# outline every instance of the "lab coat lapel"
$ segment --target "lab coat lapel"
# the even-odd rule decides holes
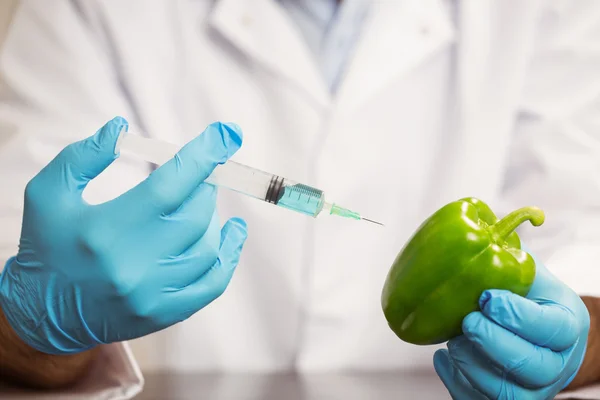
[[[285,79],[298,89],[304,91],[316,101],[322,105],[330,103],[330,94],[310,51],[303,38],[283,9],[273,0],[218,0],[210,16],[209,24],[230,41],[233,45],[267,69]]]
[[[418,67],[423,60],[449,42],[453,40],[454,32],[450,17],[440,0],[400,0],[396,1],[373,1],[360,39],[337,96],[339,110],[350,111],[368,100],[391,81],[414,68]]]

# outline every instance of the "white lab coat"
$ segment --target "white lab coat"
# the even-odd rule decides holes
[[[214,120],[235,121],[245,130],[244,146],[234,159],[324,189],[330,199],[386,223],[385,227],[327,217],[315,220],[221,190],[218,208],[223,218],[238,214],[249,222],[249,238],[236,274],[225,295],[186,322],[133,343],[142,368],[169,368],[181,370],[278,370],[323,371],[345,369],[432,368],[433,347],[415,347],[399,341],[387,327],[378,301],[386,273],[397,252],[422,220],[445,203],[466,196],[480,197],[500,213],[525,205],[539,205],[547,213],[544,227],[523,230],[528,244],[553,272],[582,294],[600,295],[600,229],[600,1],[482,0],[447,2],[435,0],[375,1],[338,96],[332,98],[299,32],[274,0],[190,0],[68,1],[28,0],[20,6],[0,63],[0,72],[7,83],[0,107],[0,244],[2,260],[17,251],[23,190],[26,182],[66,144],[89,135],[114,115],[126,116],[137,131],[182,145]],[[151,167],[121,158],[91,185],[85,196],[94,203],[111,199],[146,177]]]

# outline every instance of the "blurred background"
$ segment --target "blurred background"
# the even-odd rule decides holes
[[[579,293],[599,295],[597,266],[600,218],[599,149],[600,115],[598,59],[585,51],[598,48],[597,36],[578,12],[559,20],[552,11],[536,33],[524,14],[496,1],[499,21],[485,25],[476,13],[471,36],[456,28],[454,1],[398,2],[413,5],[388,18],[382,5],[374,15],[390,30],[369,30],[339,101],[318,73],[337,69],[337,64],[310,65],[310,51],[292,24],[286,29],[283,9],[262,13],[283,25],[257,19],[253,1],[221,2],[228,6],[212,15],[212,30],[201,24],[211,1],[185,2],[152,2],[51,2],[55,4],[95,4],[102,11],[119,9],[105,27],[103,18],[85,20],[86,24],[74,23],[76,12],[39,8],[26,29],[21,26],[11,49],[20,63],[11,64],[15,89],[44,124],[40,130],[33,120],[27,128],[40,134],[30,147],[38,162],[57,152],[64,142],[91,132],[88,125],[116,110],[135,117],[132,132],[182,144],[202,126],[215,120],[234,121],[245,128],[244,148],[237,161],[322,188],[337,202],[386,224],[386,229],[344,221],[319,220],[318,230],[310,219],[222,191],[222,221],[241,210],[252,232],[231,288],[220,301],[179,326],[130,342],[137,361],[145,372],[163,368],[181,370],[216,368],[283,368],[293,364],[311,368],[385,369],[412,368],[431,372],[433,348],[411,346],[398,340],[385,323],[380,304],[381,286],[393,258],[424,217],[444,203],[467,195],[486,199],[500,215],[526,205],[538,205],[548,213],[544,229],[528,228],[534,240],[528,242],[558,277]],[[144,178],[150,169],[118,160],[123,170],[109,170],[90,187],[93,202],[104,202]],[[530,69],[514,61],[512,51],[520,48],[521,35],[548,38]],[[4,42],[19,0],[0,0],[0,51]],[[124,59],[106,61],[86,35],[91,26],[101,31],[99,43],[114,41],[109,48]],[[274,36],[266,27],[281,29],[279,47],[252,48]],[[9,228],[0,215],[0,227],[17,240],[21,220],[14,217]],[[456,89],[454,72],[459,66],[466,77],[464,92]],[[454,115],[468,119],[463,132],[453,132]],[[189,38],[179,39],[180,30],[168,28],[182,21]],[[16,198],[13,204],[22,204],[19,190],[0,194]],[[20,174],[20,164],[13,164],[5,176]],[[153,26],[155,35],[139,32],[139,26]],[[524,75],[528,77],[522,98],[517,95]],[[16,112],[15,120],[24,125],[30,118]],[[61,39],[55,49],[48,45],[55,34]],[[472,44],[458,53],[456,42]],[[468,102],[454,93],[469,93]],[[396,5],[395,0],[373,2]],[[118,30],[122,37],[109,36]]]
[[[9,25],[17,2],[17,0],[2,0],[0,3],[0,44],[3,43]]]

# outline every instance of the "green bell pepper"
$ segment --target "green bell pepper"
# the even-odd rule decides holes
[[[448,204],[436,212],[421,225],[397,256],[388,274],[382,293],[382,309],[390,327],[402,341],[420,345],[428,345],[441,343],[462,334],[462,320],[471,312],[479,310],[478,299],[486,289],[504,289],[526,297],[535,278],[536,267],[533,258],[521,249],[520,239],[514,230],[528,219],[535,227],[544,223],[544,213],[537,207],[525,207],[510,213],[499,221],[488,205],[475,198],[466,198]]]

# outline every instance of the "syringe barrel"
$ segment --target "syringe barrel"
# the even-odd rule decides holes
[[[279,184],[283,184],[283,178],[229,160],[226,164],[218,165],[205,182],[222,187],[254,197],[264,201],[269,201],[267,194],[275,195],[271,190]],[[143,160],[160,166],[170,160],[179,150],[179,146],[171,143],[146,138],[138,135],[122,132],[117,142],[115,150],[116,153],[122,152]],[[273,198],[274,203],[278,200]]]
[[[282,181],[284,179],[272,174],[237,163],[230,160],[224,164],[217,166],[213,172],[206,180],[206,182],[221,187],[245,194],[264,201],[268,201],[267,196],[272,183],[274,179],[279,179]]]
[[[310,216],[315,217],[320,213],[324,205],[324,194],[321,190],[272,174],[261,171],[232,161],[228,162],[217,167],[213,173],[207,180],[207,182],[245,194],[270,203],[282,207]]]

